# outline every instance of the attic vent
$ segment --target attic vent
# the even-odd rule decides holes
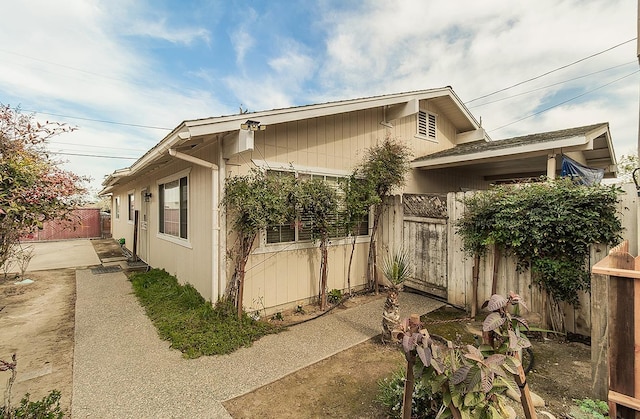
[[[419,110],[418,115],[418,135],[425,137],[431,140],[436,141],[436,115],[434,114]]]

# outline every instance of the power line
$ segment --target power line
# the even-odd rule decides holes
[[[99,150],[88,150],[80,148],[70,147],[57,147],[53,148],[49,148],[47,151],[51,153],[103,153],[103,151]],[[135,156],[139,156],[141,154],[130,154],[131,157]],[[104,153],[110,153],[108,152],[104,151],[106,152]]]
[[[17,56],[25,58],[47,64],[83,73],[90,75],[112,80],[124,82],[130,82],[130,81],[123,79],[110,76],[89,71],[74,67],[34,57],[23,54],[2,49],[0,49],[0,52]]]
[[[54,152],[50,151],[49,154],[60,155],[74,156],[91,157],[99,158],[120,159],[136,160],[139,158],[135,157],[131,157],[113,156],[98,155],[88,154],[73,153],[59,152]]]
[[[82,117],[65,115],[61,114],[38,111],[33,110],[23,109],[14,108],[14,110],[21,110],[27,112],[46,115],[55,116],[73,119],[90,121],[95,122],[126,126],[141,128],[154,129],[159,130],[170,131],[173,129],[171,128],[145,125],[128,123],[119,122],[102,120]]]
[[[51,146],[62,144],[63,145],[69,145],[81,147],[102,148],[108,149],[125,150],[142,152],[146,152],[148,150],[146,149],[139,149],[120,147],[116,147],[102,146],[90,144],[84,144],[72,143],[57,141],[52,141],[48,143]]]
[[[626,75],[610,82],[571,98],[549,107],[528,115],[517,120],[494,129],[487,131],[489,132],[493,132],[514,124],[522,121],[529,118],[540,114],[557,107],[567,103],[591,93],[595,91],[617,82],[640,72],[640,70],[637,70],[632,73]]]
[[[573,78],[562,81],[541,87],[524,92],[505,97],[469,107],[467,108],[472,109],[495,103],[506,100],[516,97],[521,96],[551,87],[584,78],[607,71],[625,66],[631,64],[635,64],[638,62],[634,60],[626,63],[611,67],[591,73]]]
[[[580,59],[571,63],[561,66],[537,76],[531,78],[517,83],[507,87],[497,90],[493,92],[473,99],[469,101],[465,102],[465,105],[470,103],[496,94],[513,88],[545,76],[574,65],[599,55],[636,40],[637,36],[633,38],[628,40],[591,55]]]

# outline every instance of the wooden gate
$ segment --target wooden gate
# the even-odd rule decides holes
[[[447,298],[447,226],[448,222],[447,207],[447,196],[439,194],[420,195],[407,194],[403,196],[403,246],[412,258],[413,271],[410,279],[404,282],[406,287],[429,293],[440,297]]]

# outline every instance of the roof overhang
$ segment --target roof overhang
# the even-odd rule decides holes
[[[487,137],[479,124],[453,91],[451,87],[424,90],[326,103],[227,116],[184,121],[155,146],[146,153],[129,168],[118,170],[106,177],[102,184],[104,188],[99,195],[109,194],[117,185],[123,184],[136,177],[170,162],[169,149],[186,150],[208,141],[221,141],[224,158],[253,148],[253,134],[251,130],[260,127],[265,128],[271,125],[358,111],[374,108],[382,108],[384,117],[380,122],[386,125],[392,124],[394,119],[417,113],[420,100],[432,100],[445,117],[452,121],[460,135],[471,137]],[[250,131],[249,135],[242,131]]]
[[[448,150],[416,159],[411,163],[411,167],[423,170],[461,168],[482,174],[486,180],[493,180],[536,177],[547,174],[547,165],[549,156],[566,155],[589,167],[605,169],[605,177],[615,177],[616,167],[616,160],[613,148],[608,123],[602,123],[588,126],[493,141],[482,140],[458,146]],[[558,158],[558,165],[562,164]]]

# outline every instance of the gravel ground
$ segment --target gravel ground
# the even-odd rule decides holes
[[[190,360],[184,359],[179,351],[169,348],[169,343],[158,338],[155,329],[132,293],[131,284],[122,273],[92,274],[91,270],[77,270],[76,275],[77,288],[72,409],[72,418],[153,418],[160,417],[183,418],[231,418],[220,402],[239,396],[369,339],[380,333],[380,318],[384,299],[328,314],[318,319],[293,327],[279,334],[265,336],[248,348],[243,348],[229,355],[206,357]],[[424,314],[443,305],[422,295],[400,293],[401,316],[405,317],[412,313]]]

